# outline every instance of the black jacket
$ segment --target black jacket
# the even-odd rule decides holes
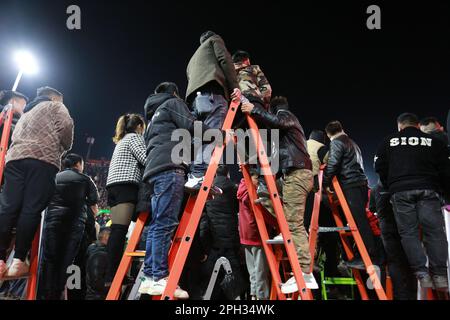
[[[339,183],[344,187],[357,186],[367,184],[367,178],[364,171],[363,161],[361,151],[358,145],[345,134],[342,134],[331,141],[328,162],[324,174],[323,183],[324,187],[330,186],[334,175],[338,178]]]
[[[176,153],[177,157],[173,163],[172,158],[172,152],[176,146],[182,146],[185,151],[190,150],[191,146],[191,140],[179,138],[177,141],[171,141],[173,131],[177,129],[185,129],[193,133],[195,120],[184,101],[169,94],[162,93],[151,95],[147,100],[144,109],[148,127],[144,137],[147,150],[147,157],[143,180],[148,180],[151,176],[167,170],[179,168],[185,170],[188,162],[192,159],[184,152]],[[203,124],[203,131],[207,128]]]
[[[237,186],[227,177],[221,176],[217,176],[214,181],[215,185],[223,190],[223,194],[216,197],[206,203],[206,211],[202,218],[200,225],[200,236],[203,248],[206,252],[210,248],[236,248],[240,246],[240,243],[238,227],[238,213],[239,209],[236,196],[237,190]]]
[[[79,215],[87,217],[87,210],[86,205],[89,206],[95,205],[98,201],[98,193],[95,185],[91,178],[84,174],[80,173],[74,169],[66,169],[56,175],[56,190],[49,204],[47,214],[50,215],[58,214],[63,215],[72,215],[74,216]]]
[[[383,185],[388,188],[391,193],[403,191],[429,189],[437,191],[441,191],[446,184],[448,184],[449,153],[447,148],[441,140],[422,132],[418,128],[412,127],[408,127],[403,130],[387,137],[378,149],[375,159],[375,168]]]
[[[86,300],[105,300],[108,291],[105,285],[105,280],[107,268],[108,260],[108,255],[107,251],[106,246],[99,242],[90,245],[87,251],[86,260],[86,283],[87,287],[86,294]]]
[[[40,103],[43,102],[47,101],[51,101],[52,100],[48,97],[46,96],[42,96],[40,97],[36,97],[35,99],[28,103],[24,109],[24,113],[28,112],[31,110]]]
[[[312,170],[312,163],[307,150],[307,145],[304,131],[296,116],[288,110],[288,106],[286,105],[278,106],[274,113],[270,113],[261,107],[255,105],[252,111],[251,115],[256,121],[265,125],[271,129],[279,129],[280,138],[279,147],[280,168],[284,171],[291,169],[303,169]]]

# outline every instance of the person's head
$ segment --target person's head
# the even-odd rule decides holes
[[[117,144],[124,138],[126,134],[132,133],[143,134],[145,130],[145,122],[142,116],[138,114],[125,114],[120,117],[116,125],[116,129],[115,134],[113,141]]]
[[[0,91],[0,106],[5,106],[9,104],[12,105],[13,110],[18,113],[23,114],[23,111],[28,101],[28,99],[26,96],[19,92],[10,90],[2,90],[4,91]]]
[[[229,175],[229,170],[227,166],[225,165],[219,165],[217,171],[216,170],[216,175],[219,176],[228,177]]]
[[[162,82],[157,86],[155,90],[155,94],[164,93],[173,95],[179,98],[180,97],[179,92],[178,86],[175,83],[171,82]]]
[[[252,180],[253,185],[256,187],[257,187],[259,180],[258,181],[259,177],[259,172],[257,168],[253,167],[248,171],[250,171],[250,175]]]
[[[277,113],[277,111],[282,109],[287,110],[289,109],[289,106],[287,98],[283,96],[277,96],[273,98],[272,99],[270,103],[270,108],[271,112],[276,113]]]
[[[328,123],[325,129],[325,131],[327,135],[330,139],[334,136],[338,134],[343,132],[343,128],[341,123],[339,121],[335,120]]]
[[[37,97],[47,97],[51,100],[55,102],[59,102],[63,103],[63,94],[57,90],[53,88],[48,86],[43,86],[45,87],[38,88],[37,91]]]
[[[102,227],[99,232],[98,237],[98,241],[102,244],[106,246],[108,243],[111,232],[111,228],[107,227]]]
[[[422,119],[419,124],[420,126],[420,130],[425,133],[430,133],[438,131],[444,131],[444,129],[439,122],[437,118],[433,117],[427,117],[423,119]]]
[[[84,172],[84,162],[83,157],[79,155],[74,153],[70,153],[63,158],[62,163],[62,168],[65,169],[75,169],[80,172]]]
[[[207,31],[203,33],[202,34],[200,37],[200,44],[202,44],[206,41],[211,37],[216,35],[216,33],[212,31]]]
[[[319,130],[313,130],[310,134],[309,138],[310,140],[314,140],[323,144],[325,144],[326,143],[325,138],[325,133],[323,131]]]
[[[404,113],[397,117],[398,132],[408,127],[413,127],[418,128],[419,126],[419,121],[418,116],[412,113]]]
[[[240,68],[243,66],[247,66],[251,65],[249,52],[244,51],[240,50],[236,52],[235,52],[232,57],[233,62],[236,69]]]

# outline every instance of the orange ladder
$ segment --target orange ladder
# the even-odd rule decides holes
[[[173,240],[168,259],[169,267],[169,275],[167,285],[163,294],[159,299],[166,300],[173,300],[175,290],[179,281],[205,205],[225,146],[229,142],[234,140],[227,134],[224,144],[217,144],[215,148],[201,187],[197,195],[190,196]],[[284,238],[284,243],[295,278],[298,284],[301,298],[308,301],[313,298],[305,284],[296,253],[286,221],[281,203],[275,183],[257,125],[251,117],[247,116],[252,138],[257,148],[258,156],[276,214],[278,223]],[[123,280],[131,262],[131,257],[135,252],[137,241],[142,233],[144,223],[137,223],[135,227],[126,251],[121,262],[106,299],[111,300],[119,300]],[[265,242],[269,239],[260,208],[251,201],[255,213],[259,218],[258,227],[260,231],[273,279],[275,279],[277,295],[278,299],[287,299],[281,291],[281,279],[273,249]],[[232,102],[228,111],[221,131],[230,131],[239,103]],[[256,200],[256,190],[252,183],[248,170],[245,165],[242,165],[245,180],[248,188],[254,200]]]
[[[36,293],[38,278],[38,267],[39,257],[38,257],[40,242],[40,227],[38,230],[33,241],[31,250],[30,255],[30,272],[28,277],[26,293],[26,300],[36,300]],[[5,165],[5,160],[8,147],[12,124],[13,116],[14,113],[12,107],[5,107],[5,109],[1,112],[0,117],[0,126],[3,125],[3,129],[0,144],[0,183],[2,182]],[[15,280],[13,279],[7,279],[10,280]]]
[[[326,228],[338,232],[348,260],[352,260],[355,255],[351,244],[348,237],[353,237],[354,241],[364,263],[367,273],[379,300],[388,300],[387,296],[382,286],[376,269],[373,265],[358,229],[341,187],[336,177],[333,177],[332,184],[335,191],[336,199],[330,194],[328,195],[333,216],[336,223],[336,228]],[[319,218],[320,206],[322,198],[323,167],[319,174],[319,190],[315,195],[314,203],[310,227],[310,249],[311,257],[315,254],[317,239],[320,228],[318,224]],[[362,300],[368,300],[369,298],[367,291],[359,270],[353,269],[352,271]],[[347,222],[345,227],[339,211],[340,206]],[[313,257],[311,260],[311,272],[314,265]]]

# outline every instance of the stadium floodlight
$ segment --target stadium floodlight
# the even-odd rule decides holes
[[[31,53],[27,51],[21,50],[22,51],[17,51],[14,55],[14,59],[16,63],[19,68],[18,74],[17,76],[12,90],[14,91],[16,90],[21,79],[24,73],[29,74],[36,74],[38,71],[38,67],[37,63],[35,59]]]

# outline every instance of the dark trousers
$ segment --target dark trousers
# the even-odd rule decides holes
[[[377,248],[375,242],[375,238],[371,229],[368,219],[367,220],[366,208],[368,201],[368,186],[352,186],[350,187],[342,186],[342,188],[353,217],[360,233],[367,250],[370,256],[373,257],[377,255]]]
[[[395,193],[391,198],[399,233],[401,237],[401,241],[411,268],[417,274],[423,274],[428,272],[426,265],[427,257],[422,246],[419,231],[420,226],[423,237],[423,242],[428,256],[430,272],[435,275],[447,275],[448,246],[444,229],[445,225],[443,215],[441,211],[441,202],[438,194],[432,190],[413,190]]]
[[[73,262],[78,253],[85,226],[86,219],[81,210],[72,211],[68,208],[49,208],[46,213],[43,232],[43,238],[42,257],[40,271],[38,299],[57,300],[61,299],[68,275],[66,270]]]
[[[416,300],[417,296],[417,281],[409,266],[409,264],[404,250],[401,243],[401,239],[398,231],[392,207],[388,205],[385,209],[378,212],[382,239],[385,251],[389,273],[392,281],[395,300]]]
[[[45,162],[33,159],[26,159],[22,160],[7,162],[4,173],[4,182],[3,190],[0,196],[0,260],[6,260],[6,251],[10,245],[12,228],[16,227],[15,258],[24,261],[31,247],[32,242],[41,219],[41,213],[46,207],[54,192],[55,186],[55,178],[57,171],[56,167]]]

